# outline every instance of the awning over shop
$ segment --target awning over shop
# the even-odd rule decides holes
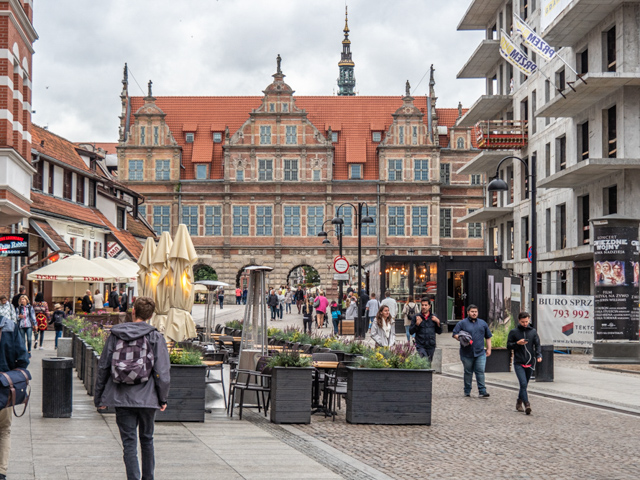
[[[78,255],[74,255],[41,268],[27,275],[28,280],[68,282],[109,283],[116,283],[117,279],[114,275],[103,267]]]
[[[35,231],[45,242],[52,251],[70,255],[75,254],[74,250],[70,247],[60,235],[45,221],[30,219],[29,224]]]

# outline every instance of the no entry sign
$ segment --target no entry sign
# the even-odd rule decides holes
[[[337,273],[341,274],[343,273],[347,273],[349,269],[349,264],[346,258],[342,256],[337,256],[334,260],[334,269]]]

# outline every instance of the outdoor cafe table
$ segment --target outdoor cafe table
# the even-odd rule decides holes
[[[323,401],[321,405],[320,401],[319,380],[320,374],[319,370],[335,370],[338,365],[338,361],[316,361],[311,365],[317,369],[314,381],[313,388],[313,393],[312,414],[320,412],[325,414],[326,417],[328,414],[326,404],[326,398],[323,394]]]

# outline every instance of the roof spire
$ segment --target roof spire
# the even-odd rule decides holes
[[[433,97],[435,96],[435,89],[434,91],[435,82],[434,75],[435,69],[432,63],[430,69],[430,79],[429,83],[430,91],[430,96]]]
[[[355,84],[354,67],[355,65],[352,59],[350,47],[348,20],[348,8],[345,4],[345,26],[343,30],[344,34],[344,38],[342,42],[343,48],[341,55],[341,59],[339,63],[339,69],[340,75],[337,82],[339,87],[338,96],[355,96]]]
[[[128,66],[126,62],[124,65],[123,74],[123,78],[122,82],[123,86],[127,86],[128,82]]]

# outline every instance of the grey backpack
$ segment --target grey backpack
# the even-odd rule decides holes
[[[154,364],[154,356],[152,348],[147,335],[131,341],[126,341],[119,338],[117,339],[111,362],[111,376],[114,383],[119,383],[132,385],[147,382],[151,376]]]

